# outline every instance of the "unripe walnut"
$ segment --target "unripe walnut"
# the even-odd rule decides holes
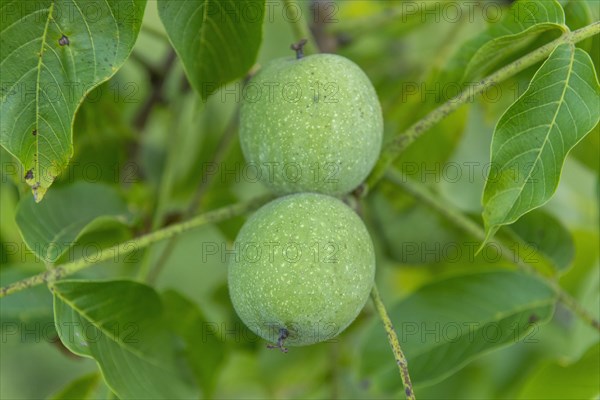
[[[255,333],[272,343],[285,338],[285,345],[298,346],[320,342],[334,337],[346,328],[356,317],[366,303],[374,281],[375,267],[375,256],[371,238],[362,221],[355,212],[338,199],[313,192],[286,196],[268,203],[250,217],[238,234],[234,246],[237,253],[229,262],[228,280],[231,299],[235,309],[242,321]]]
[[[277,59],[265,65],[247,85],[241,112],[240,137],[242,149],[247,162],[261,168],[261,180],[276,193],[315,192],[336,195],[347,193],[359,186],[371,171],[380,153],[383,134],[383,122],[381,109],[377,95],[369,79],[358,66],[346,58],[332,54],[317,54],[298,59],[290,58]]]

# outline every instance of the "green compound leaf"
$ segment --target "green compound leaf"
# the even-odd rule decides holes
[[[490,72],[513,54],[522,49],[534,41],[540,33],[552,30],[568,31],[565,22],[564,10],[556,0],[546,1],[519,1],[514,4],[507,16],[501,23],[492,25],[483,37],[489,40],[478,49],[469,62],[464,75],[464,79],[478,79]],[[482,38],[477,39],[477,45],[481,44]]]
[[[43,329],[45,335],[49,337],[54,333],[54,325],[52,307],[52,295],[45,286],[37,286],[10,296],[3,298],[0,308],[0,319],[2,322],[2,331],[5,335],[5,340],[13,335],[19,335],[22,341],[26,342],[39,340],[39,335],[31,335],[21,334],[21,332]],[[14,265],[7,265],[3,259],[2,268],[0,268],[0,284],[3,286],[31,276],[40,271],[43,266],[39,263],[26,263],[22,262]]]
[[[525,274],[505,270],[457,276],[427,284],[390,309],[390,315],[407,359],[412,380],[415,387],[433,384],[451,375],[476,358],[496,349],[523,341],[534,341],[540,323],[548,321],[552,315],[556,299],[553,290],[540,280]],[[378,380],[378,385],[390,388],[398,388],[401,384],[397,376],[397,369],[385,338],[383,327],[379,322],[369,331],[362,352],[362,371]]]
[[[463,44],[449,61],[442,78],[444,82],[465,82],[478,79],[492,71],[502,63],[538,38],[540,34],[554,30],[559,32],[566,31],[564,10],[556,0],[522,0],[514,3],[504,18],[500,21],[491,25],[477,36]]]
[[[46,201],[40,204],[36,204],[31,196],[27,197],[20,201],[16,214],[16,222],[27,246],[42,260],[53,263],[72,246],[84,234],[102,228],[132,223],[132,216],[128,211],[127,206],[115,189],[104,184],[95,184],[84,182],[78,182],[69,186],[57,188],[48,194]]]
[[[524,261],[535,266],[539,270],[543,268],[553,274],[565,272],[574,260],[575,252],[575,245],[570,233],[556,218],[540,209],[536,209],[525,215],[508,228],[506,233],[516,241],[510,246],[517,254]]]
[[[54,294],[54,309],[56,328],[64,345],[75,354],[94,359],[97,363],[107,384],[119,399],[173,399],[196,398],[197,394],[182,380],[183,373],[180,369],[175,354],[175,344],[166,327],[161,300],[157,293],[151,288],[142,284],[130,281],[88,281],[67,280],[56,282],[52,287]]]
[[[199,0],[181,1],[159,0],[158,5],[159,14],[174,48],[182,62],[187,76],[193,88],[205,99],[222,85],[245,74],[254,63],[262,40],[262,24],[265,12],[265,0]]]
[[[488,240],[501,225],[510,224],[529,211],[546,203],[554,193],[559,181],[563,164],[568,153],[600,120],[600,88],[592,61],[587,53],[571,44],[563,44],[557,47],[535,75],[527,91],[507,110],[498,123],[492,140],[491,153],[492,166],[483,193],[483,216]]]
[[[564,361],[550,361],[543,364],[527,377],[526,381],[520,392],[515,398],[525,400],[540,400],[553,398],[557,400],[582,399],[592,399],[597,398],[600,394],[600,364],[598,361],[600,358],[600,344],[596,344],[589,349],[578,361],[566,366]]]
[[[594,21],[590,8],[588,4],[585,0],[584,1],[570,0],[565,6],[564,4],[565,19],[567,26],[572,30],[576,30],[590,24]]]
[[[99,385],[100,379],[100,375],[96,372],[75,379],[57,393],[50,398],[50,400],[91,400],[95,390],[96,390]]]
[[[146,0],[120,1],[116,0],[81,1],[73,0],[3,1],[0,28],[2,36],[0,50],[1,82],[0,119],[0,144],[20,161],[26,170],[25,181],[31,186],[36,202],[40,201],[54,180],[66,167],[73,152],[72,138],[74,117],[81,102],[89,91],[115,74],[131,52],[140,28]]]
[[[214,392],[219,369],[225,359],[226,351],[225,343],[217,337],[215,324],[208,322],[196,304],[174,290],[168,290],[161,296],[167,315],[168,322],[172,329],[182,340],[185,347],[184,352],[198,386],[203,390],[204,398],[211,398]]]

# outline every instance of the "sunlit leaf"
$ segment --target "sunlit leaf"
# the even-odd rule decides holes
[[[447,82],[461,83],[480,78],[482,74],[489,72],[536,39],[542,33],[554,30],[560,32],[566,30],[564,25],[565,19],[563,9],[556,0],[521,0],[514,3],[503,18],[499,21],[491,24],[487,29],[462,45],[448,62],[442,74],[441,80]]]
[[[546,203],[556,190],[567,153],[597,124],[600,117],[600,88],[592,62],[587,53],[571,44],[562,44],[556,48],[548,59],[537,72],[527,90],[503,115],[497,125],[492,142],[491,161],[494,168],[490,169],[483,195],[483,215],[488,238],[502,225],[510,224],[529,211]]]
[[[465,80],[478,79],[490,72],[503,61],[509,58],[510,56],[534,41],[539,34],[550,30],[569,31],[565,24],[564,10],[556,0],[534,0],[530,1],[517,1],[504,19],[500,23],[492,25],[484,36],[476,41],[480,45],[486,37],[492,39],[479,47],[469,62],[464,74]]]
[[[123,100],[124,95],[119,92],[119,88],[124,87],[128,88],[133,87],[137,90],[138,85],[132,82],[120,83],[117,78],[104,83],[95,88],[78,109],[74,124],[74,131],[77,139],[74,144],[74,154],[64,173],[57,178],[55,185],[81,180],[111,184],[130,185],[139,181],[141,173],[137,160],[128,159],[128,154],[131,150],[134,135],[133,129],[130,125],[126,107],[140,107],[135,103],[128,103],[133,100]]]
[[[85,400],[92,399],[92,396],[100,381],[100,375],[96,372],[95,372],[76,379],[70,383],[59,392],[50,398],[52,400]]]
[[[383,181],[378,187],[376,192],[371,194],[368,202],[374,221],[374,229],[379,235],[380,241],[392,258],[399,263],[417,265],[439,263],[451,256],[456,260],[463,254],[467,254],[466,250],[461,247],[469,238],[442,215],[424,204],[417,201],[397,187]],[[475,242],[471,237],[470,241]]]
[[[131,215],[128,211],[125,203],[114,188],[103,184],[93,184],[81,181],[74,184],[53,190],[42,204],[36,204],[32,196],[24,198],[19,204],[16,216],[17,223],[26,244],[41,259],[50,262],[54,262],[64,253],[73,246],[79,237],[85,233],[114,224],[127,224],[131,222]]]
[[[198,384],[202,389],[205,397],[210,397],[215,388],[218,370],[224,360],[226,347],[224,342],[220,340],[218,331],[219,327],[217,324],[208,322],[196,305],[176,291],[169,290],[162,294],[169,325],[173,331],[183,339],[185,356],[189,363]]]
[[[75,113],[84,97],[91,89],[112,76],[126,60],[137,38],[146,4],[146,0],[134,0],[126,2],[115,0],[80,1],[76,0],[45,0],[36,2],[4,1],[2,7],[0,61],[2,67],[0,113],[0,144],[22,163],[26,171],[25,180],[31,186],[36,201],[40,201],[54,180],[66,167],[73,153],[72,134]]]
[[[411,377],[415,385],[432,384],[452,374],[477,357],[490,351],[532,337],[538,328],[538,324],[547,321],[553,313],[555,298],[553,291],[545,284],[532,276],[510,271],[496,271],[454,277],[426,285],[390,309],[390,315],[409,364]],[[368,375],[377,375],[396,368],[382,327],[378,322],[367,337],[362,354],[363,363],[362,370]],[[396,372],[394,385],[401,385]]]
[[[179,1],[159,0],[158,4],[159,14],[171,41],[182,62],[191,86],[205,99],[222,85],[245,74],[254,63],[262,40],[262,24],[265,13],[265,0],[203,0]]]
[[[57,282],[53,285],[55,322],[61,341],[73,353],[96,360],[106,382],[119,398],[126,399],[154,398],[173,399],[194,398],[194,393],[183,380],[184,373],[179,367],[175,358],[173,339],[167,330],[160,297],[152,288],[132,281],[84,281],[70,280]]]

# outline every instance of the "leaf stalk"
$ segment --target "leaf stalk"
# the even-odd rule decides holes
[[[66,276],[71,275],[98,263],[121,257],[160,241],[167,239],[200,226],[229,219],[256,209],[270,200],[272,195],[257,198],[252,200],[231,205],[201,214],[191,219],[113,246],[103,250],[99,256],[92,259],[84,258],[60,265],[50,270],[13,283],[0,288],[0,298],[19,291],[45,283],[51,283]]]
[[[306,44],[304,48],[304,53],[309,54],[315,53],[319,51],[319,48],[313,35],[308,27],[308,25],[303,15],[302,8],[293,0],[283,0],[284,6],[288,10],[286,13],[295,10],[295,15],[292,17],[288,17],[296,41],[307,40]]]
[[[371,292],[371,297],[375,307],[382,321],[395,359],[399,369],[407,400],[416,400],[408,368],[408,362],[402,350],[396,333],[393,324],[381,299],[377,286],[374,285]]]
[[[415,197],[431,207],[452,222],[461,229],[479,240],[483,240],[486,235],[484,229],[477,224],[461,212],[445,202],[443,202],[432,193],[423,185],[413,181],[396,169],[392,168],[387,172],[386,176],[391,182],[401,187]],[[531,264],[527,263],[514,251],[497,240],[493,242],[500,250],[500,252],[504,258],[513,263],[520,269],[525,272],[536,276],[547,284],[557,295],[557,299],[585,322],[596,330],[600,331],[600,322],[591,314],[574,298],[568,293],[553,279],[545,275],[536,269]]]
[[[404,150],[413,143],[421,136],[439,122],[458,109],[464,104],[487,89],[507,79],[545,59],[551,54],[556,47],[564,43],[576,43],[600,33],[600,20],[580,29],[566,33],[557,39],[535,50],[500,69],[487,77],[471,85],[453,98],[447,101],[416,122],[403,132],[396,135],[385,145],[380,157],[373,170],[367,179],[364,195],[382,179],[386,171]]]

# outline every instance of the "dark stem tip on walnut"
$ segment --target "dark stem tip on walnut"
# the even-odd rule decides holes
[[[307,39],[301,39],[300,41],[291,45],[290,48],[296,52],[296,59],[300,59],[304,57],[304,53],[303,49],[304,47],[307,43]]]
[[[287,353],[289,351],[288,350],[285,346],[284,348],[284,344],[285,338],[286,340],[289,335],[289,331],[285,328],[281,328],[279,332],[279,337],[276,345],[268,344],[267,347],[269,349],[280,349],[283,353]]]

